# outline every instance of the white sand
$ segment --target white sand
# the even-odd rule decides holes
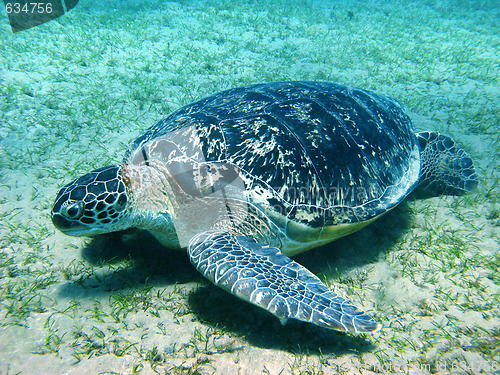
[[[452,0],[405,5],[400,2],[268,2],[264,4],[225,2],[83,1],[67,15],[45,25],[13,35],[4,12],[0,30],[0,374],[206,374],[292,374],[375,373],[489,373],[500,370],[499,254],[500,244],[500,159],[499,8],[491,1],[458,3]],[[417,129],[441,130],[457,139],[474,158],[481,181],[478,191],[465,197],[446,197],[409,201],[361,231],[296,259],[376,318],[384,327],[377,334],[355,337],[292,321],[283,328],[275,318],[206,283],[182,253],[170,253],[148,238],[110,236],[93,240],[66,237],[53,228],[48,212],[59,186],[94,168],[121,161],[128,142],[167,113],[204,95],[239,85],[285,79],[329,80],[355,85],[395,97],[406,107]]]

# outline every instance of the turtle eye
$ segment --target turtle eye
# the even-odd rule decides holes
[[[61,213],[69,219],[78,219],[83,215],[84,207],[82,202],[74,202],[76,203],[71,203],[62,208]]]

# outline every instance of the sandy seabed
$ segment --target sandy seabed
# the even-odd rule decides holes
[[[241,374],[500,373],[500,347],[500,251],[500,59],[500,10],[495,1],[421,1],[417,2],[277,1],[178,1],[81,1],[75,9],[53,22],[13,35],[5,12],[1,13],[0,30],[0,374]],[[95,168],[121,161],[128,143],[148,127],[178,107],[216,91],[246,84],[280,80],[327,80],[353,85],[395,97],[405,106],[417,130],[437,130],[453,136],[474,159],[480,182],[478,190],[466,196],[409,199],[364,230],[295,258],[333,288],[370,313],[384,327],[376,334],[352,336],[293,321],[282,327],[276,318],[212,286],[193,269],[184,253],[166,250],[145,234],[130,232],[91,239],[66,237],[54,229],[48,213],[58,188],[64,183]]]

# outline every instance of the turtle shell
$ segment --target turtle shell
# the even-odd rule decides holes
[[[230,89],[199,100],[174,112],[133,141],[127,154],[126,163],[133,163],[134,155],[140,154],[146,161],[151,157],[147,145],[156,139],[169,139],[168,159],[187,157],[197,161],[228,163],[237,167],[244,176],[246,188],[267,212],[316,228],[332,225],[364,222],[377,216],[399,203],[416,185],[419,177],[420,157],[416,139],[410,120],[396,100],[364,90],[326,82],[277,82]]]

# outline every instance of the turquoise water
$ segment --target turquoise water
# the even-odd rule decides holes
[[[248,2],[80,1],[72,11],[50,22],[13,34],[5,11],[1,11],[0,34],[0,364],[0,373],[214,373],[218,374],[307,373],[420,371],[424,373],[489,373],[499,368],[499,298],[500,198],[499,48],[499,6],[493,1],[357,2],[343,1]],[[284,80],[323,80],[352,85],[396,98],[405,107],[417,130],[436,130],[452,136],[473,157],[480,180],[478,190],[466,196],[410,199],[362,231],[295,258],[334,289],[371,314],[384,327],[374,335],[350,336],[294,321],[282,327],[276,318],[211,286],[193,269],[184,253],[167,251],[146,235],[136,233],[92,239],[68,237],[54,230],[49,214],[56,193],[63,184],[93,169],[121,161],[130,141],[171,111],[217,91],[248,84]]]

